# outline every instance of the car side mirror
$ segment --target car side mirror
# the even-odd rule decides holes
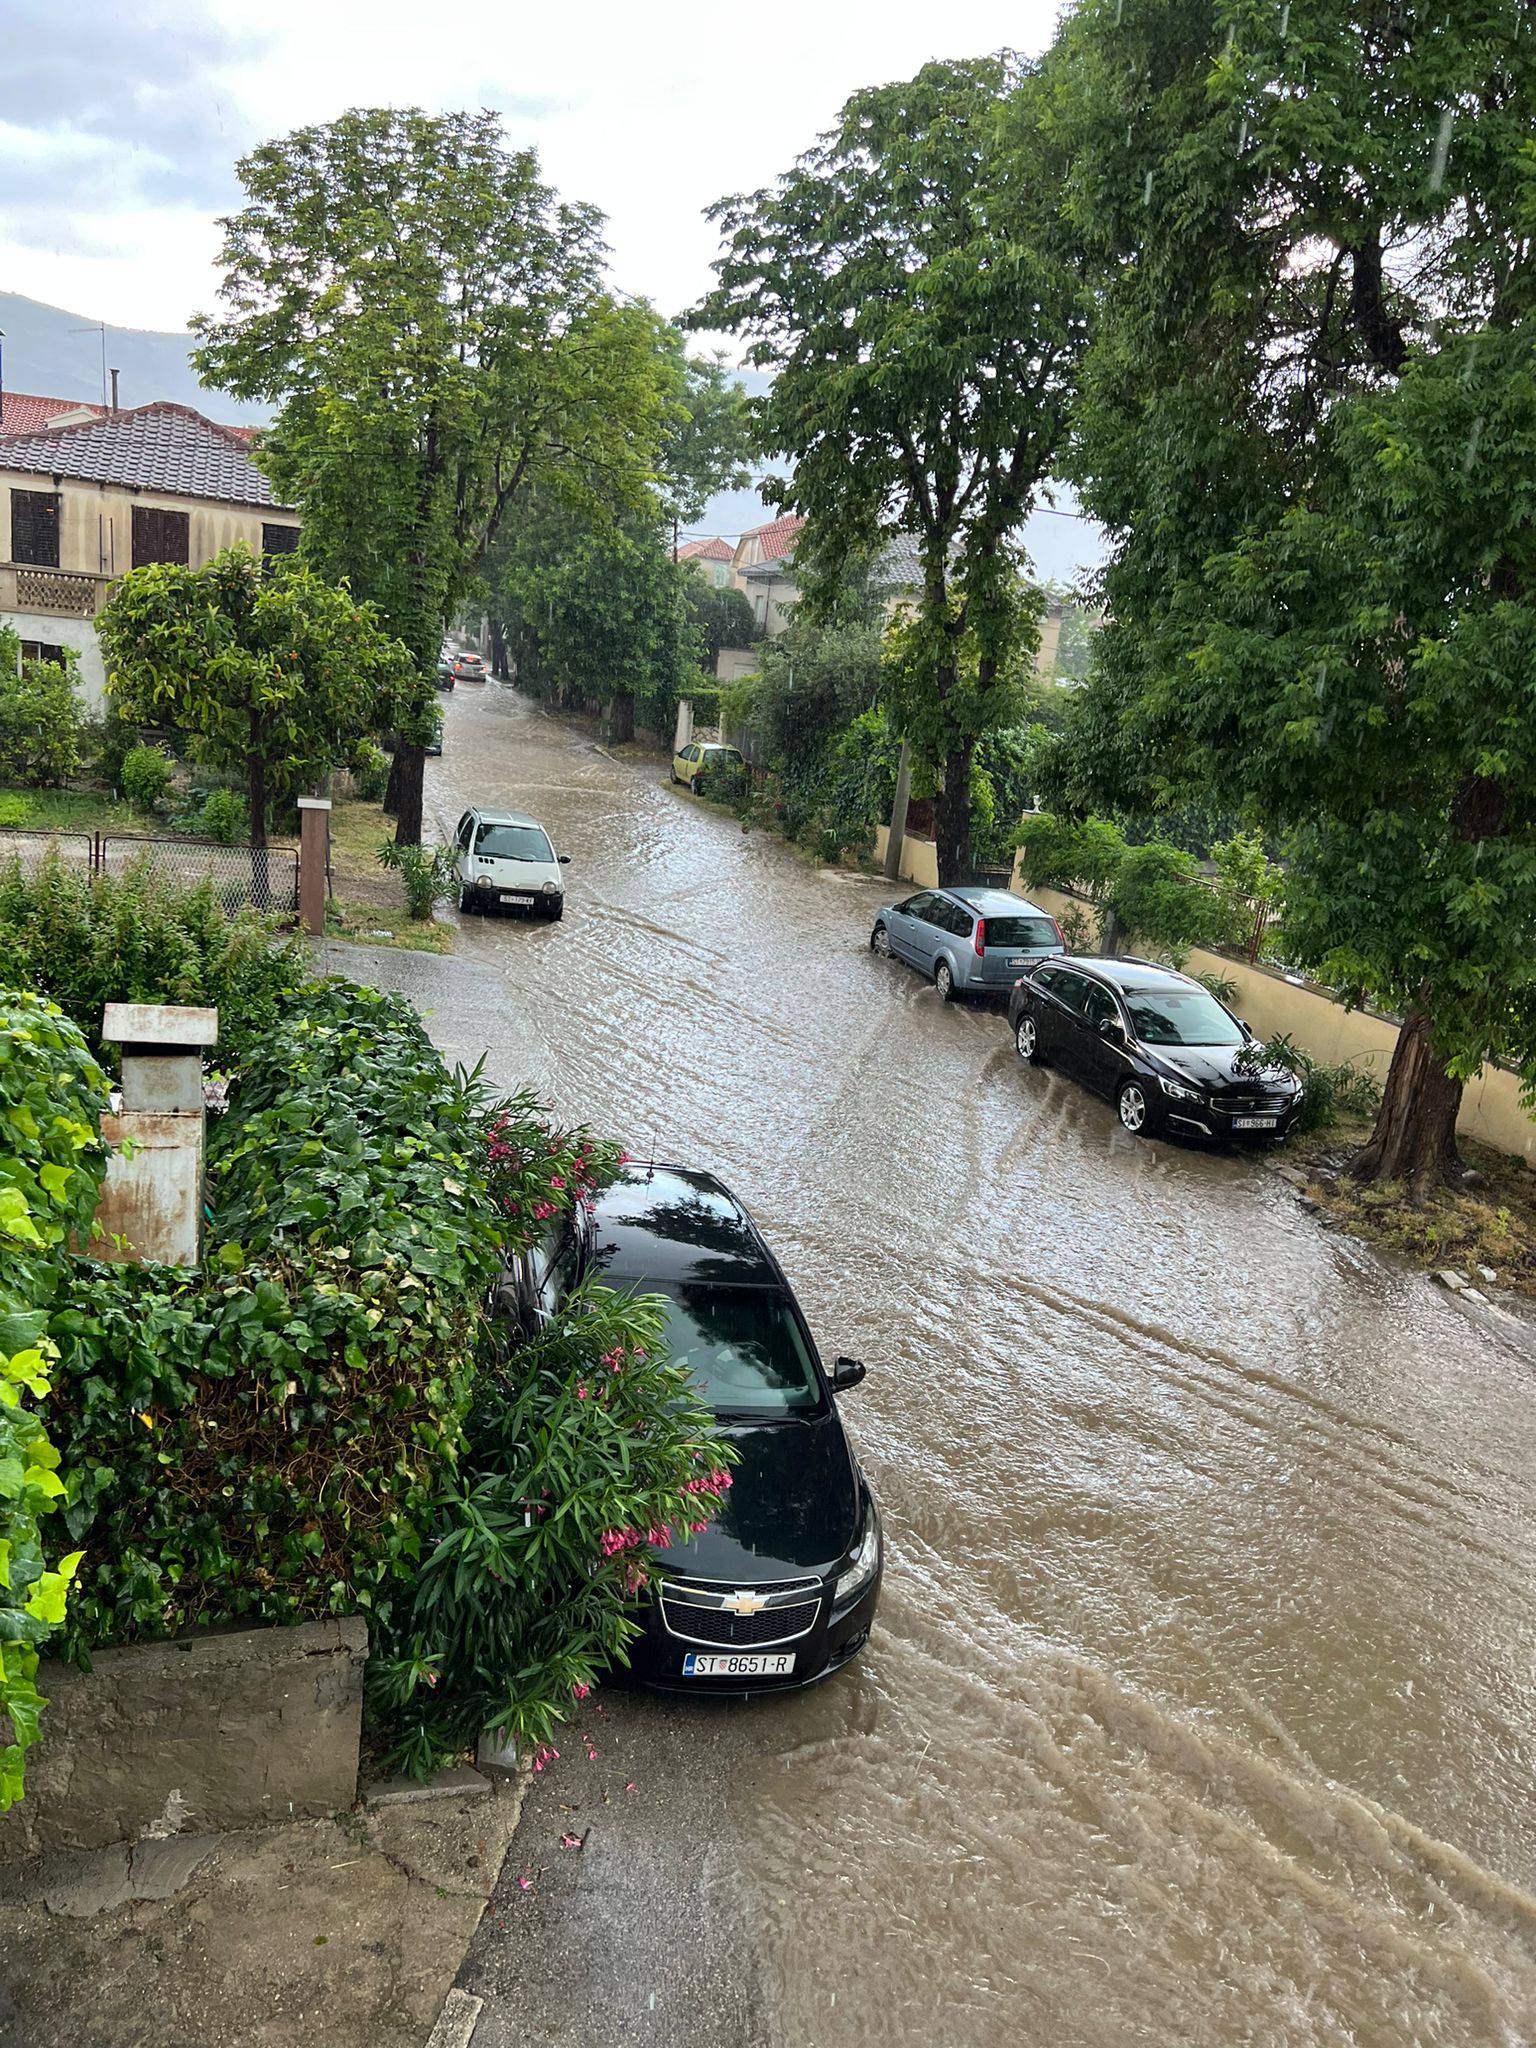
[[[1239,1027],[1246,1039],[1252,1039],[1254,1035],[1250,1025],[1245,1019],[1237,1019]]]
[[[570,864],[571,858],[569,855],[557,855],[558,863],[563,866]]]
[[[839,1356],[835,1362],[832,1378],[832,1385],[835,1391],[845,1391],[859,1384],[866,1376],[866,1366],[862,1361],[846,1356]]]
[[[1099,1035],[1108,1040],[1123,1040],[1125,1035],[1124,1026],[1117,1017],[1107,1017],[1100,1020],[1098,1027]]]

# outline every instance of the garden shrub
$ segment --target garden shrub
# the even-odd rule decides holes
[[[13,830],[25,827],[32,813],[32,807],[28,797],[19,792],[0,796],[0,830]]]
[[[706,799],[734,807],[744,802],[750,794],[751,786],[750,775],[744,763],[721,756],[708,757],[696,780],[696,789]]]
[[[145,815],[154,815],[171,784],[175,765],[170,756],[160,748],[140,742],[129,749],[123,759],[120,779],[123,793],[135,810]]]
[[[82,761],[84,713],[69,670],[54,663],[27,661],[16,667],[16,637],[0,628],[0,779],[54,787],[78,772]]]
[[[35,1687],[39,1648],[64,1618],[67,1589],[79,1562],[78,1551],[48,1565],[41,1518],[58,1508],[66,1490],[58,1456],[38,1411],[49,1399],[54,1347],[47,1335],[49,1305],[68,1267],[68,1243],[88,1235],[105,1166],[99,1119],[106,1100],[106,1079],[88,1053],[82,1034],[53,1005],[34,993],[0,992],[0,1812],[22,1796],[25,1752],[36,1738],[44,1702]]]
[[[353,761],[351,771],[355,790],[361,800],[371,803],[382,803],[389,783],[390,763],[388,755],[374,742],[365,742],[359,749]]]
[[[252,911],[227,918],[209,881],[189,888],[158,872],[146,856],[121,872],[92,878],[51,851],[35,871],[26,874],[15,859],[0,863],[0,983],[33,986],[59,1003],[99,1053],[103,1004],[112,1001],[180,1003],[218,1008],[220,1015],[219,1063],[235,1062],[273,1026],[279,993],[308,974],[308,958],[298,941],[281,938]]]
[[[382,867],[401,875],[409,916],[420,921],[430,919],[437,904],[457,896],[460,885],[458,850],[452,846],[426,848],[391,840],[381,843],[375,856]]]
[[[248,819],[246,801],[236,790],[225,787],[211,789],[204,799],[196,820],[196,828],[200,835],[231,846],[248,839]]]
[[[1283,1032],[1265,1041],[1253,1040],[1237,1054],[1234,1064],[1240,1071],[1259,1073],[1267,1069],[1287,1072],[1302,1082],[1302,1102],[1294,1127],[1299,1132],[1328,1128],[1343,1119],[1366,1120],[1374,1118],[1381,1101],[1381,1084],[1369,1070],[1348,1062],[1333,1064],[1319,1062]]]

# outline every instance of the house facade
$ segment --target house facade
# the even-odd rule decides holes
[[[733,550],[727,543],[717,538],[689,541],[678,550],[676,559],[693,567],[712,588],[721,589],[731,587],[732,581]]]
[[[297,543],[300,522],[294,509],[281,505],[250,457],[249,434],[220,426],[184,405],[157,403],[0,437],[0,622],[18,632],[25,657],[54,659],[73,651],[83,698],[94,713],[106,704],[105,673],[94,622],[116,579],[134,567],[161,560],[197,567],[235,542],[244,541],[258,556],[290,552]]]

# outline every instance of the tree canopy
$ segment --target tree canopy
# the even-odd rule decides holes
[[[142,566],[122,577],[97,622],[114,707],[129,720],[166,725],[191,735],[207,761],[244,772],[249,790],[252,844],[266,845],[268,795],[297,788],[349,759],[360,740],[395,725],[414,692],[415,673],[410,651],[383,631],[374,608],[321,579],[294,554],[260,563],[246,547],[236,545],[197,569],[165,563]]]
[[[940,767],[939,865],[953,874],[968,856],[971,764],[978,735],[1016,713],[1010,671],[1034,624],[1021,590],[1017,534],[1065,441],[1074,368],[1085,336],[1087,304],[1073,240],[1062,230],[1047,128],[1039,122],[1004,125],[1005,107],[1039,86],[1019,60],[1006,56],[927,66],[911,81],[858,93],[845,105],[838,124],[769,189],[720,202],[713,210],[727,237],[717,287],[693,316],[700,325],[749,335],[751,361],[777,372],[759,415],[766,445],[795,461],[783,500],[807,516],[814,549],[796,568],[814,601],[816,582],[896,533],[917,536],[922,582],[910,643],[926,706],[923,741]]]
[[[1536,973],[1526,936],[1536,915],[1536,576],[1536,366],[1530,333],[1536,203],[1530,136],[1536,61],[1528,28],[1510,9],[1406,4],[1364,15],[1338,0],[1305,0],[1259,15],[1228,0],[1091,0],[1069,22],[1052,60],[1044,115],[1072,169],[1067,208],[1108,278],[1077,412],[1076,458],[1087,503],[1115,537],[1093,685],[1075,702],[1053,794],[1081,809],[1108,802],[1133,810],[1196,797],[1230,805],[1287,847],[1287,949],[1336,984],[1406,1018],[1375,1133],[1359,1168],[1425,1185],[1451,1169],[1460,1083],[1491,1056],[1512,1060],[1536,1084]]]

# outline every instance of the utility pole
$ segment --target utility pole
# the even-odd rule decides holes
[[[904,739],[901,746],[884,868],[885,875],[891,879],[899,879],[903,852],[910,792],[910,743]]]

